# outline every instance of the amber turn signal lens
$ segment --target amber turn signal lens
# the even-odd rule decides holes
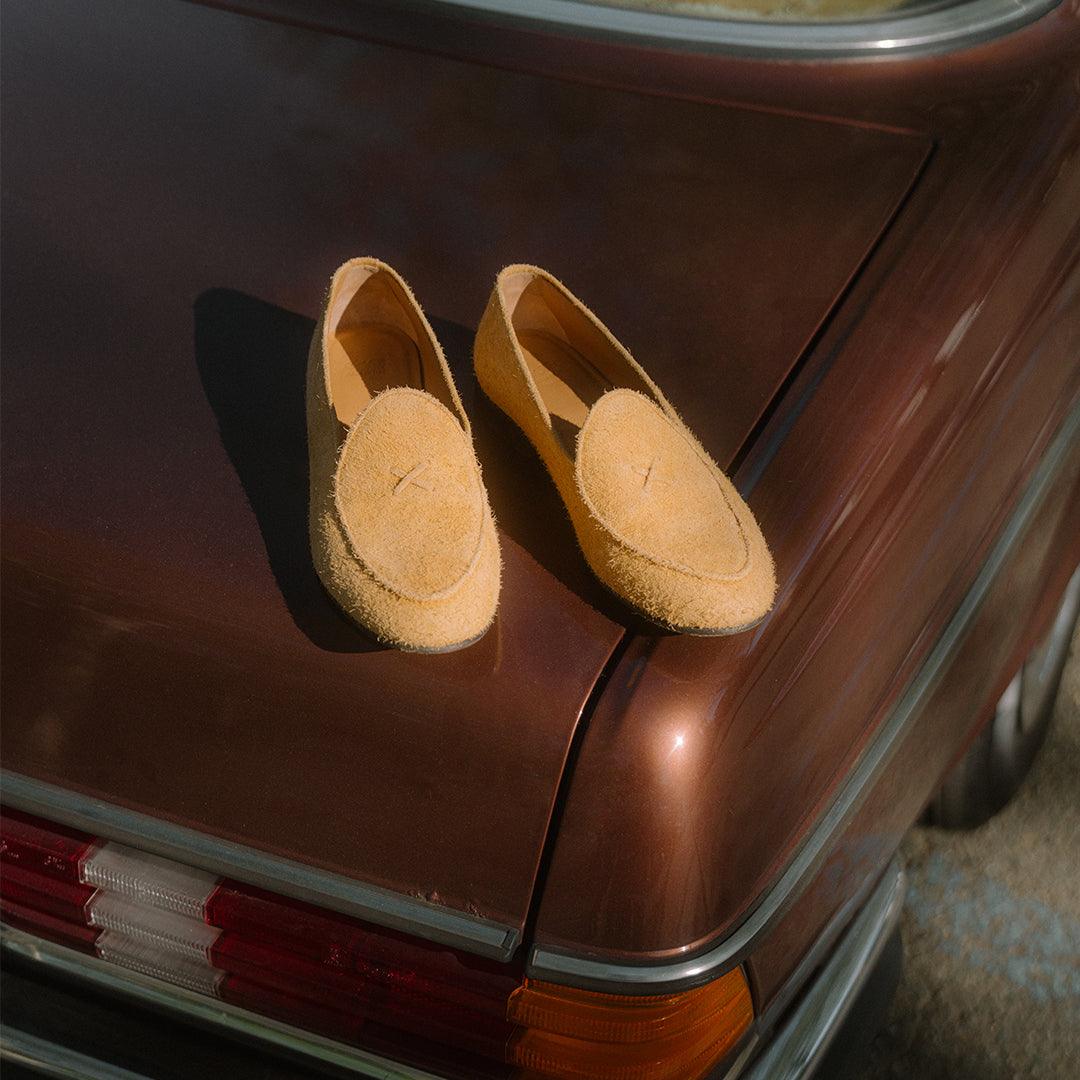
[[[753,1020],[752,1002],[744,974],[739,967],[703,987],[682,993],[658,996],[620,996],[576,989],[529,979],[509,997],[508,1018],[523,1029],[513,1039],[509,1050],[513,1063],[542,1075],[573,1080],[692,1080],[705,1074],[742,1036]]]

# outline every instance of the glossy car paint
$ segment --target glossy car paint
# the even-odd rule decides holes
[[[738,477],[775,548],[782,587],[776,611],[756,633],[714,644],[683,638],[637,639],[622,657],[584,735],[536,924],[539,943],[613,961],[669,960],[703,949],[739,922],[782,868],[927,654],[970,586],[994,537],[1080,390],[1080,311],[1077,264],[1080,173],[1074,21],[1064,14],[1005,43],[883,75],[881,114],[913,121],[910,102],[954,92],[922,115],[922,127],[935,139],[934,157],[899,217],[744,462]],[[975,698],[952,697],[910,738],[939,748],[888,777],[907,797],[872,802],[911,823],[996,689],[1000,675],[991,667],[989,679]],[[1033,590],[995,632],[1007,642],[1054,586],[1051,569],[1075,566],[1077,552],[1066,531],[1049,551]],[[761,987],[775,987],[824,922],[794,914],[783,947],[762,960]],[[864,836],[882,836],[881,846],[850,875],[861,884],[895,847],[898,825],[861,822]],[[1064,474],[1054,499],[1068,499],[1073,481]],[[953,90],[956,67],[970,76],[965,91]],[[868,75],[852,64],[849,91]],[[1074,51],[1060,59],[1061,32]],[[603,878],[586,871],[603,860]]]
[[[5,228],[4,767],[170,821],[516,928],[523,926],[563,763],[580,713],[627,620],[587,574],[549,483],[521,438],[473,392],[470,336],[498,267],[525,257],[552,267],[618,328],[721,460],[731,459],[907,192],[927,154],[926,138],[558,82],[192,6],[112,0],[90,10],[74,2],[15,6],[6,20]],[[480,453],[503,538],[505,580],[499,621],[477,646],[453,655],[420,658],[378,649],[342,620],[319,588],[307,551],[302,382],[308,335],[331,269],[355,252],[374,252],[403,270],[434,317],[477,425]]]
[[[116,6],[113,27],[67,64],[26,81],[25,109],[47,103],[72,142],[22,128],[30,162],[6,209],[5,274],[19,289],[6,311],[5,431],[25,441],[14,499],[5,478],[5,619],[30,629],[6,661],[5,764],[405,890],[438,889],[438,901],[520,920],[570,732],[624,620],[583,575],[555,500],[495,416],[481,424],[481,451],[508,558],[503,658],[467,678],[467,653],[447,659],[439,677],[386,654],[323,657],[328,643],[296,632],[328,624],[312,592],[287,615],[265,557],[277,532],[260,513],[274,487],[249,465],[282,427],[272,408],[231,439],[213,401],[227,452],[255,507],[248,511],[197,386],[175,296],[201,297],[220,355],[246,355],[228,328],[261,323],[260,350],[277,351],[276,385],[305,332],[284,309],[314,312],[325,266],[356,249],[344,230],[377,240],[444,323],[459,371],[491,272],[527,244],[585,295],[653,370],[720,460],[741,462],[740,479],[774,542],[785,584],[777,614],[753,636],[710,643],[633,634],[592,714],[562,809],[536,928],[540,942],[633,961],[687,955],[737,924],[810,824],[936,639],[1077,391],[1076,17],[1066,8],[1003,41],[947,57],[824,66],[724,59],[404,13],[399,7],[269,0],[229,6],[472,61],[464,64],[267,24],[216,21],[214,34],[185,36],[198,12]],[[1052,510],[1002,617],[979,630],[985,652],[957,663],[967,676],[927,714],[892,775],[751,967],[760,1002],[773,996],[834,909],[865,886],[994,691],[991,660],[1014,664],[1056,587],[1041,571],[1077,558]],[[352,121],[389,74],[403,80],[394,126],[359,133]],[[144,440],[164,419],[145,405],[163,391],[179,445],[170,462]],[[49,412],[64,354],[89,357],[60,417]],[[133,380],[131,401],[102,400],[92,364]],[[243,389],[200,381],[235,413],[260,380],[250,358]],[[269,557],[287,601],[301,562],[296,544]],[[151,33],[162,38],[156,81],[125,36]],[[390,202],[354,159],[361,148],[397,181]],[[454,156],[481,127],[493,160]],[[700,282],[690,319],[669,303],[690,281]],[[76,318],[52,320],[55,273]],[[149,753],[146,716],[179,769]],[[82,400],[114,423],[108,432],[69,408]],[[136,507],[144,475],[156,477],[156,505]],[[799,356],[802,362],[771,414],[761,414]],[[178,85],[192,93],[191,111],[168,112]],[[11,357],[28,357],[13,407]],[[340,750],[331,785],[321,780],[329,745]],[[593,215],[566,215],[565,186]],[[214,70],[215,35],[236,71]],[[644,198],[619,200],[652,167]],[[870,256],[931,150],[929,165]],[[72,95],[103,78],[102,98]],[[295,448],[270,463],[295,470]],[[529,141],[540,109],[546,141]],[[72,492],[72,476],[105,493]],[[97,445],[93,468],[72,458]],[[820,286],[813,310],[797,301]]]
[[[825,950],[830,942],[829,921],[836,912],[849,911],[861,901],[951,763],[977,729],[992,716],[994,702],[1048,624],[1054,606],[1080,556],[1080,444],[1075,444],[1057,484],[998,577],[979,614],[938,685],[915,720],[885,773],[841,834],[812,883],[756,949],[749,963],[756,999],[764,1005],[798,988],[788,985],[792,965],[812,947]],[[952,719],[948,738],[943,738],[942,723]]]

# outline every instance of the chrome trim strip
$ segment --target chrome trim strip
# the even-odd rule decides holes
[[[433,0],[424,6],[520,25],[542,26],[596,38],[610,38],[697,51],[802,60],[917,55],[971,46],[1007,34],[1055,8],[1060,0],[969,0],[922,12],[889,14],[879,18],[833,22],[776,22],[712,18],[700,13],[667,13],[570,0]]]
[[[536,947],[526,970],[534,977],[591,989],[622,993],[664,993],[696,986],[722,974],[745,958],[808,885],[835,840],[853,818],[899,746],[906,731],[936,687],[953,652],[959,646],[1001,568],[1042,503],[1080,432],[1080,406],[1078,402],[1052,441],[970,589],[921,668],[861,756],[834,799],[775,883],[764,893],[755,909],[729,936],[705,952],[689,959],[660,964],[620,964],[592,959],[564,951]]]
[[[722,1060],[703,1080],[740,1080],[748,1063],[752,1060],[760,1045],[760,1038],[756,1024],[751,1026],[744,1038],[744,1043],[732,1061]]]
[[[520,929],[476,916],[469,916],[433,904],[263,852],[10,771],[0,772],[0,799],[12,807],[159,855],[378,924],[449,946],[502,961],[509,960],[517,945]]]
[[[272,1020],[215,998],[210,998],[43,940],[2,924],[0,928],[0,942],[4,951],[35,962],[53,972],[87,981],[102,990],[132,998],[142,1003],[181,1014],[184,1019],[215,1029],[229,1036],[262,1041],[290,1054],[297,1054],[352,1073],[381,1080],[441,1080],[435,1075],[397,1063],[370,1052]]]
[[[832,916],[792,972],[788,975],[757,1020],[758,1026],[762,1032],[771,1031],[775,1024],[782,1018],[793,1001],[812,981],[811,977],[821,968],[837,944],[854,923],[855,916],[869,903],[875,892],[881,885],[882,878],[869,877],[863,884]],[[887,877],[893,868],[891,864],[883,877]]]
[[[0,1025],[0,1060],[60,1080],[149,1080],[145,1075],[122,1068],[26,1033],[6,1025]]]
[[[895,860],[822,970],[785,1024],[780,1028],[747,1074],[747,1080],[801,1080],[812,1075],[834,1038],[871,972],[901,915],[906,887],[905,874]]]

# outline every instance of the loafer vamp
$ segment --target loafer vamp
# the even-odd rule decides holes
[[[748,572],[750,557],[749,541],[725,478],[688,433],[653,402],[637,391],[621,388],[605,393],[591,409],[578,439],[574,475],[581,496],[597,523],[619,544],[645,560],[706,582],[738,580]]]
[[[402,597],[419,601],[438,600],[452,595],[472,573],[481,555],[484,522],[488,515],[480,474],[471,443],[454,415],[433,396],[421,390],[401,387],[378,394],[353,425],[343,443],[334,479],[334,509],[351,554],[379,584]]]

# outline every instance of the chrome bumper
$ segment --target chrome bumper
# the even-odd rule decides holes
[[[146,1080],[143,1076],[77,1052],[56,1043],[33,1036],[5,1025],[0,1025],[0,1060],[12,1065],[19,1065],[34,1072],[50,1077],[66,1080]]]

